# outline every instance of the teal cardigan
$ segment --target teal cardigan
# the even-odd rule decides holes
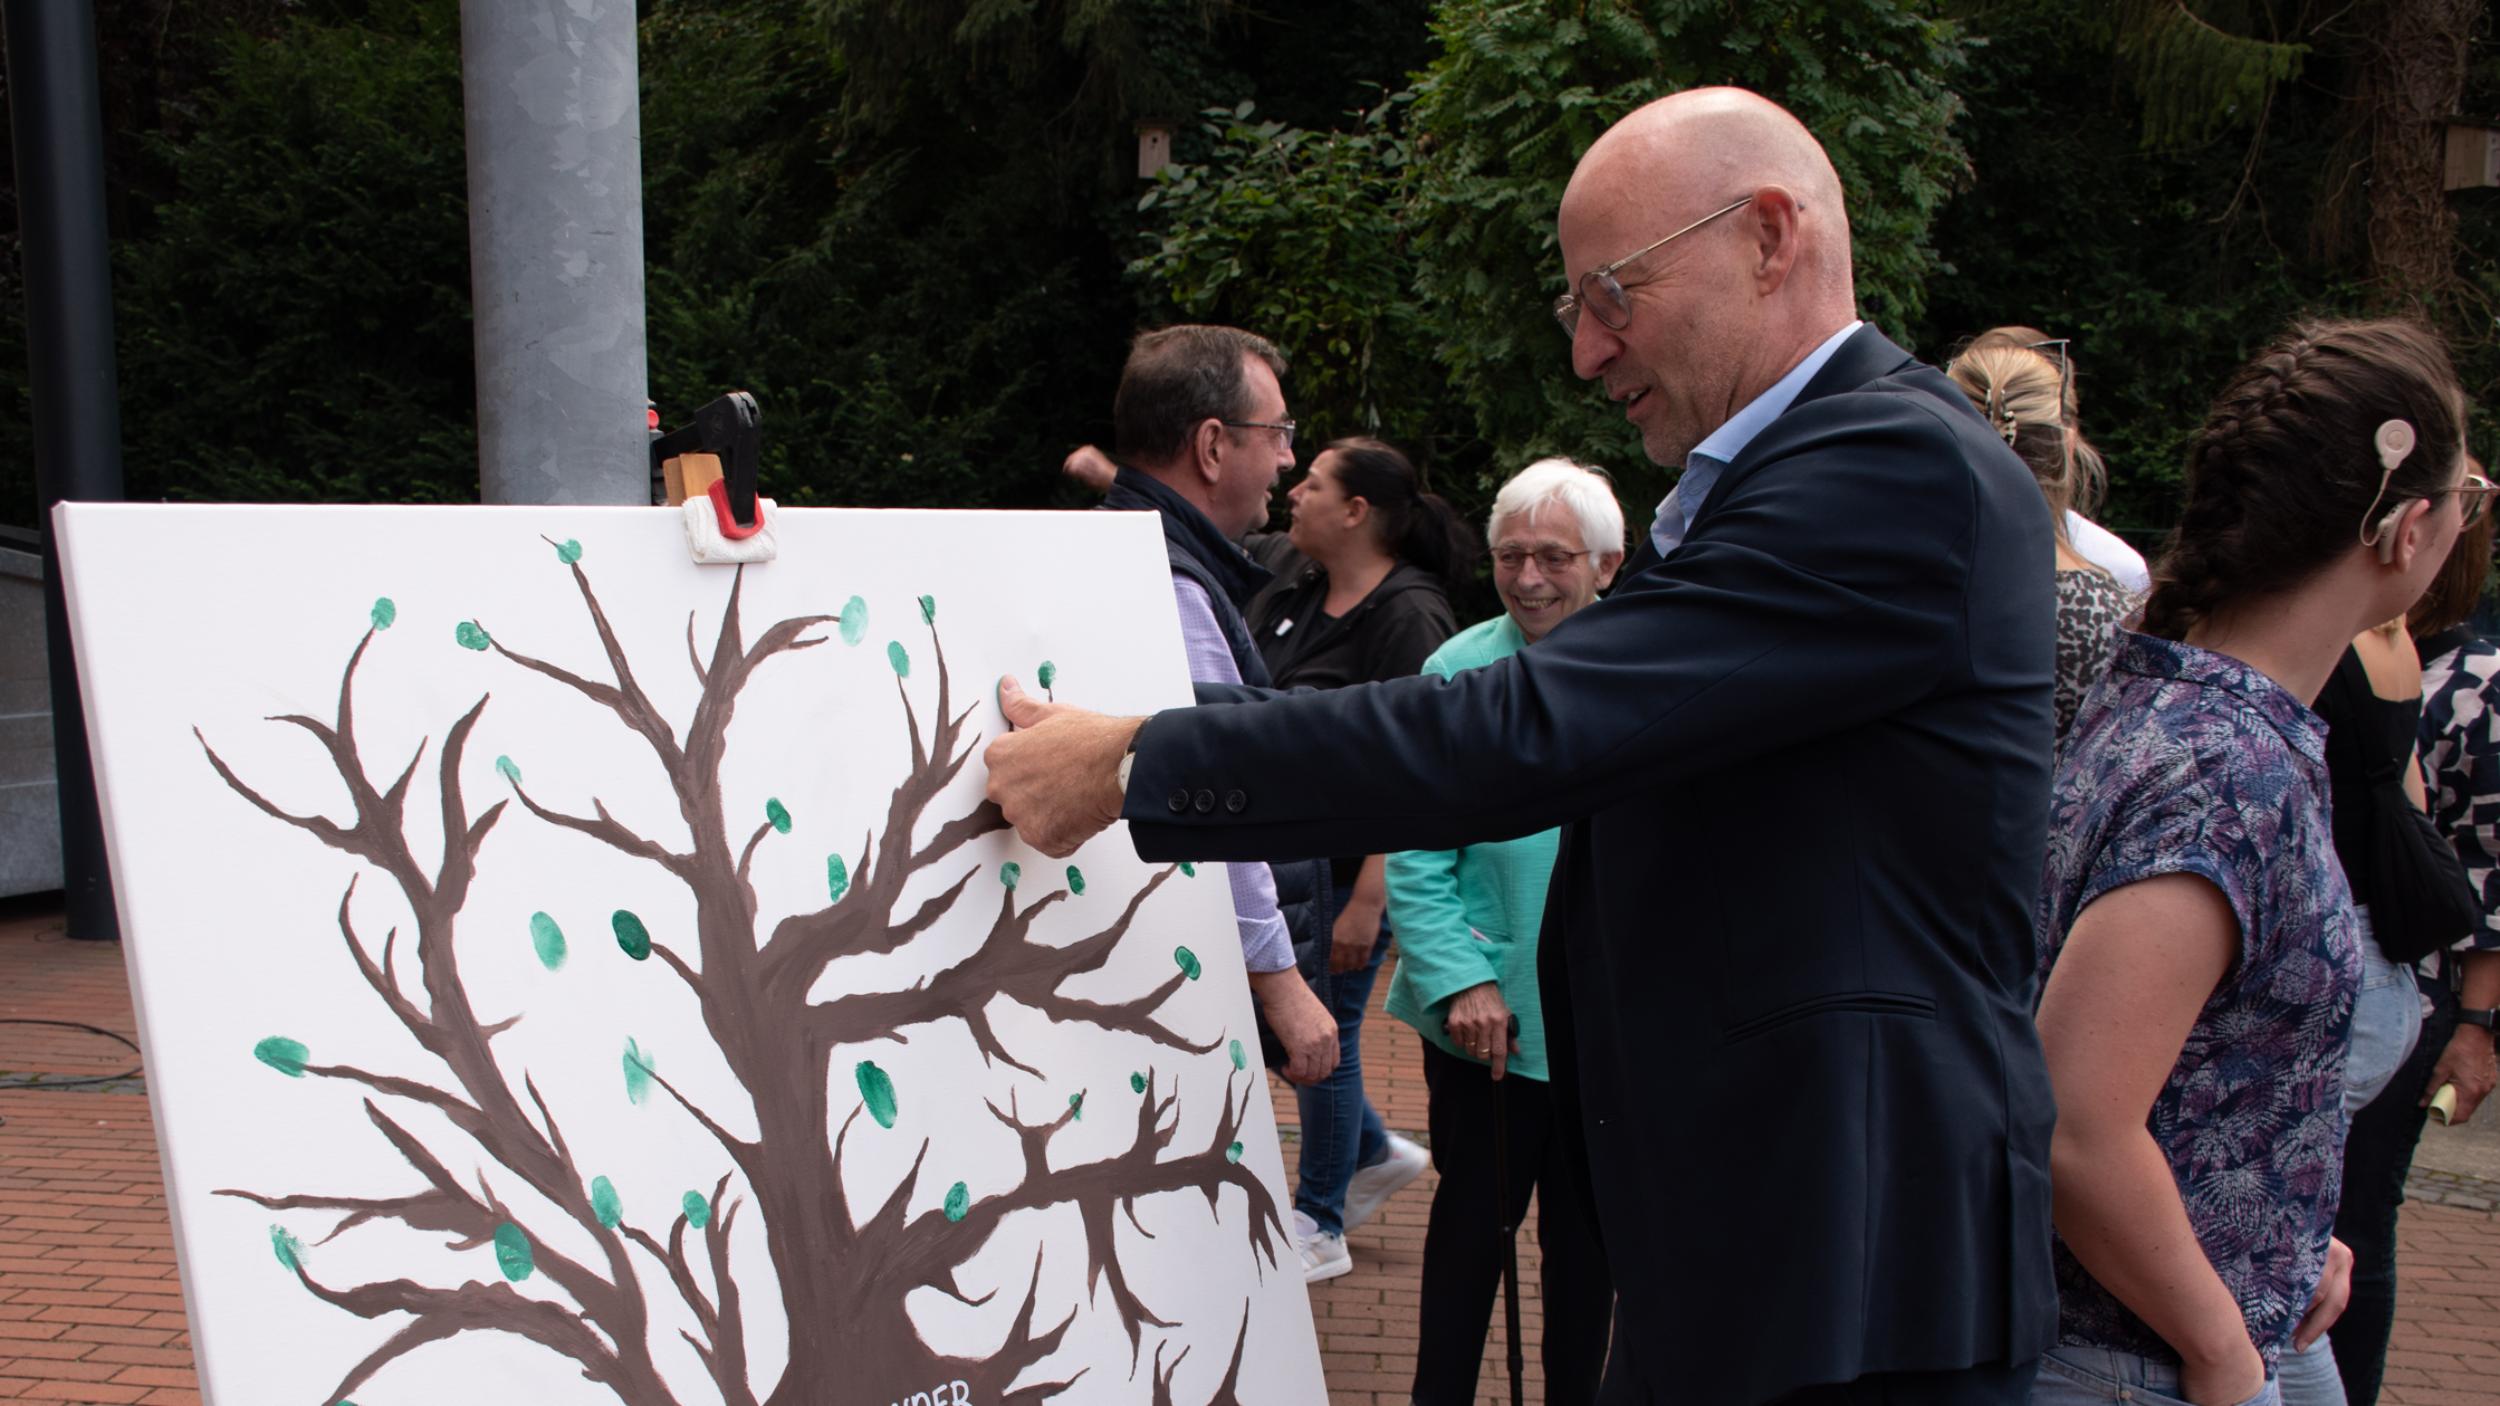
[[[1541,1082],[1549,1078],[1537,974],[1537,941],[1560,833],[1551,829],[1522,838],[1449,850],[1395,852],[1386,859],[1389,920],[1401,953],[1385,1008],[1441,1050],[1457,1057],[1487,1064],[1454,1044],[1444,1027],[1451,1000],[1463,991],[1491,979],[1518,1019],[1520,1052],[1507,1066],[1510,1071]],[[1508,657],[1527,644],[1515,624],[1506,614],[1470,627],[1450,639],[1425,661],[1422,672],[1443,678]]]

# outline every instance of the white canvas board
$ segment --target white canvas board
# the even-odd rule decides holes
[[[1223,869],[1141,864],[1120,827],[1054,862],[982,815],[981,744],[1004,728],[992,689],[1000,674],[1121,714],[1189,701],[1161,536],[1147,515],[783,511],[775,563],[696,567],[671,509],[64,506],[57,517],[103,809],[202,1387],[209,1402],[968,1406],[1034,1401],[1301,1404],[1325,1399]]]

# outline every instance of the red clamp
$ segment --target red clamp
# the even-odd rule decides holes
[[[735,541],[751,538],[764,528],[764,510],[760,497],[754,506],[755,522],[743,526],[737,523],[730,509],[726,479],[715,479],[709,486],[707,492],[714,508],[720,534],[725,539]]]

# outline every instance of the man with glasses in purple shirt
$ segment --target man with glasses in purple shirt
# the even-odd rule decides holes
[[[1157,512],[1161,518],[1190,674],[1194,682],[1264,686],[1271,680],[1242,618],[1242,608],[1270,576],[1235,544],[1266,520],[1270,495],[1282,472],[1293,466],[1293,428],[1281,387],[1284,357],[1268,340],[1230,327],[1181,325],[1143,333],[1135,340],[1114,401],[1117,471],[1103,504],[1106,509]],[[1325,860],[1284,864],[1234,862],[1227,867],[1244,959],[1267,1031],[1281,1048],[1283,1076],[1297,1084],[1313,1084],[1335,1069],[1339,1056],[1336,1023],[1296,967],[1296,944],[1325,946],[1331,918],[1328,868]]]

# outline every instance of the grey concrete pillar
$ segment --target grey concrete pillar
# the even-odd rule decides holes
[[[635,6],[631,0],[462,0],[462,32],[481,489],[487,503],[649,503],[650,499]]]

